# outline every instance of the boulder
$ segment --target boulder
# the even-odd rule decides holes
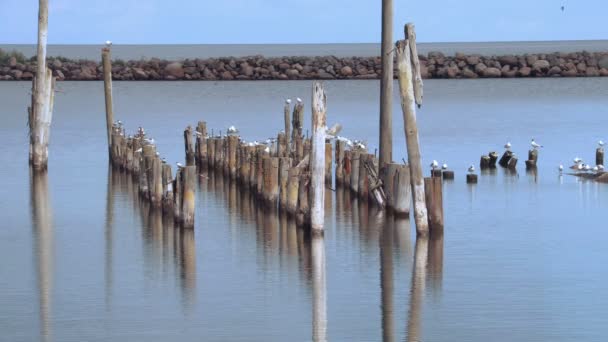
[[[16,80],[20,80],[23,74],[24,73],[20,70],[14,69],[15,70],[11,70],[11,76]]]
[[[24,71],[21,77],[21,79],[26,80],[32,80],[34,76],[31,72],[27,71],[25,73]]]
[[[204,79],[209,80],[215,80],[216,78],[215,74],[208,68],[205,68],[203,71],[203,75],[202,75]]]
[[[481,75],[487,67],[484,63],[479,63],[475,65],[475,71],[476,73]]]
[[[507,78],[511,78],[516,77],[517,73],[517,71],[515,70],[510,70],[506,71],[503,71],[501,72],[501,76]]]
[[[576,67],[578,71],[578,72],[583,73],[586,71],[587,67],[587,65],[583,62],[581,62],[577,64]]]
[[[12,55],[9,59],[9,67],[14,68],[17,64],[17,59],[13,56]]]
[[[180,79],[184,77],[185,73],[182,64],[178,62],[172,62],[174,63],[170,63],[165,67],[164,71],[166,76],[171,76],[175,78],[176,79]]]
[[[54,59],[54,60],[51,65],[52,65],[52,68],[56,69],[60,69],[63,65],[63,63],[58,59]]]
[[[587,67],[586,72],[585,70],[585,75],[588,77],[597,77],[601,75],[596,67]]]
[[[564,70],[561,72],[561,76],[566,77],[576,77],[578,74],[577,70],[574,68],[575,69],[570,69]]]
[[[297,78],[299,74],[299,71],[296,69],[289,69],[284,73],[290,78]]]
[[[498,63],[499,61],[501,65],[505,65],[516,66],[518,65],[518,59],[516,56],[512,55],[506,55],[502,56],[499,56],[498,59]]]
[[[608,56],[605,56],[598,60],[598,66],[599,68],[608,69]]]
[[[484,77],[493,78],[497,78],[501,76],[501,70],[498,70],[500,69],[494,67],[490,67],[483,70],[483,75]]]
[[[532,67],[534,70],[541,71],[545,71],[549,69],[550,67],[550,63],[546,60],[538,60],[533,63],[532,62]]]
[[[604,68],[602,68],[599,70],[600,76],[608,76],[608,69]]]
[[[472,56],[467,56],[466,59],[467,64],[471,66],[474,66],[480,63],[480,56],[476,55],[470,55]]]
[[[352,68],[349,66],[345,66],[340,69],[340,74],[345,77],[347,77],[352,76],[353,72]]]
[[[548,74],[550,76],[557,75],[561,75],[562,70],[561,69],[559,66],[554,66],[549,69]]]
[[[530,67],[526,66],[520,68],[518,74],[518,75],[522,77],[526,77],[530,76],[532,69]]]
[[[148,79],[148,75],[143,69],[139,68],[133,68],[133,75],[136,80],[146,80]]]
[[[535,55],[530,55],[526,56],[526,62],[528,66],[532,66],[538,59],[539,58]]]
[[[478,78],[478,74],[473,71],[467,67],[463,69],[462,74],[465,78]]]
[[[457,77],[459,73],[459,69],[456,67],[448,67],[446,71],[446,76],[451,79],[453,79]]]
[[[232,74],[231,75],[230,71],[224,71],[221,75],[221,79],[224,80],[233,80],[234,78]]]
[[[467,57],[464,53],[460,52],[456,52],[454,56],[454,58],[458,61],[466,61]]]
[[[286,70],[291,68],[290,64],[288,63],[280,63],[278,66],[279,70],[285,71]]]

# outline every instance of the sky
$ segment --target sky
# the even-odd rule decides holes
[[[381,0],[49,0],[49,44],[96,44],[110,39],[117,44],[233,44],[284,43],[362,43],[379,42],[381,31]],[[394,40],[403,35],[403,23],[415,22],[419,42],[452,42],[608,39],[608,25],[603,24],[608,8],[608,0],[394,0]],[[31,44],[36,42],[38,0],[0,0],[0,44]]]

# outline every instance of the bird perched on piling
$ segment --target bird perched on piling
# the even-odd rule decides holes
[[[288,99],[285,100],[286,105],[287,104],[291,104],[292,100],[288,98]]]
[[[176,165],[178,169],[180,169],[184,168],[183,164],[179,163],[181,162],[176,162]]]
[[[509,142],[507,142],[504,146],[505,149],[509,151],[510,151],[511,147],[511,143]]]
[[[302,103],[302,99],[298,97],[296,100],[298,103]]]
[[[162,158],[161,160],[162,164],[166,164],[166,158]]]
[[[584,167],[584,170],[588,172],[589,171],[592,169],[590,165],[586,164]]]
[[[534,138],[532,138],[530,144],[531,145],[533,149],[538,149],[543,147],[543,146],[537,143],[536,143]]]
[[[150,145],[154,145],[155,142],[153,138],[147,138],[143,140],[145,141],[145,142]]]
[[[235,126],[231,125],[227,130],[227,133],[230,134],[235,134],[239,132],[237,128]]]
[[[598,145],[600,148],[604,148],[603,147],[605,143],[601,140],[598,141]]]
[[[342,125],[338,124],[334,124],[331,128],[326,128],[326,135],[329,137],[327,138],[335,137],[342,129]]]
[[[597,165],[597,166],[599,170],[599,171],[603,171],[604,170],[604,166],[601,164]]]
[[[112,42],[109,40],[108,39],[105,43],[106,47],[108,47],[108,48],[112,46]]]
[[[435,170],[438,166],[438,162],[435,160],[433,160],[431,164],[430,163],[430,167],[433,169],[431,170]]]
[[[563,171],[563,166],[561,163],[558,167],[558,168],[560,175]]]
[[[442,166],[442,170],[447,170],[448,168],[448,166],[445,162]]]
[[[472,174],[475,172],[475,168],[473,164],[471,164],[468,169],[468,171],[471,175]]]

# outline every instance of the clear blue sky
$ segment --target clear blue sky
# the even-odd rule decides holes
[[[346,43],[379,41],[381,0],[135,0],[50,0],[49,43],[59,44],[96,43],[109,39],[117,43],[151,44],[158,43]],[[608,39],[608,25],[604,25],[608,6],[608,0],[395,0],[395,38],[402,36],[402,24],[412,20],[417,26],[418,40],[424,42],[534,40]],[[0,43],[35,43],[38,0],[0,0]],[[560,11],[563,4],[566,11]]]

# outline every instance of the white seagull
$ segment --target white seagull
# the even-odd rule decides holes
[[[136,153],[141,153],[142,152],[142,148],[139,148],[139,149],[134,152]]]
[[[601,140],[599,140],[598,143],[599,147],[603,147],[605,143]]]
[[[578,157],[576,157],[572,160],[577,164],[578,164],[582,162],[582,159]]]
[[[535,149],[542,148],[543,146],[535,142],[534,138],[533,138],[530,143],[534,150]]]
[[[600,164],[598,165],[597,166],[600,171],[602,171],[604,170],[604,166],[602,164]]]
[[[475,172],[475,168],[473,164],[471,164],[468,169],[468,172],[472,174],[473,173]]]
[[[598,166],[594,166],[596,167],[593,167],[592,171],[593,169],[593,172],[598,172],[599,170]]]
[[[584,169],[586,170],[584,171],[590,171],[591,170],[591,166],[589,165],[585,165]]]
[[[448,166],[445,162],[442,166],[442,170],[447,170],[448,168]]]
[[[227,133],[230,134],[238,133],[238,129],[234,126],[232,125],[227,129]]]
[[[560,174],[563,170],[563,166],[561,163],[558,167]]]
[[[108,39],[105,43],[106,47],[110,47],[112,44],[113,43],[109,40]]]
[[[298,97],[296,100],[298,103],[302,103],[302,99]]]
[[[178,168],[179,169],[180,169],[184,167],[181,163],[177,162],[176,163],[176,164]]]
[[[291,104],[292,100],[288,98],[288,99],[285,100],[286,105],[287,104]]]
[[[153,138],[149,138],[145,139],[145,142],[151,145],[153,145],[155,141],[154,140]]]
[[[438,166],[438,162],[435,160],[433,160],[431,164],[430,163],[430,167],[433,169],[431,170],[435,170]]]
[[[194,131],[195,135],[200,136],[204,135],[202,133],[198,131]]]
[[[511,148],[511,144],[512,143],[508,142],[504,145],[504,147],[506,150],[510,150]]]

